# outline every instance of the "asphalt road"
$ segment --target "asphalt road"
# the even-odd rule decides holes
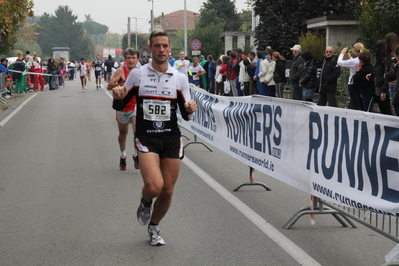
[[[57,90],[34,93],[29,93],[12,108],[0,114],[0,225],[0,265],[208,265],[347,265],[356,266],[381,265],[385,263],[384,256],[397,244],[392,241],[358,224],[359,228],[344,228],[330,215],[316,216],[316,224],[311,227],[308,217],[303,217],[289,231],[281,227],[297,210],[309,204],[309,195],[261,173],[255,173],[255,180],[267,184],[273,191],[267,191],[259,186],[243,187],[237,192],[232,192],[238,185],[248,180],[248,167],[213,147],[211,152],[201,145],[193,144],[186,148],[172,207],[160,226],[167,245],[160,247],[150,247],[146,229],[137,222],[135,214],[140,196],[142,182],[139,170],[133,169],[132,150],[132,134],[128,137],[128,170],[119,171],[119,150],[117,142],[117,128],[109,94],[104,90],[96,90],[93,80],[88,83],[88,91],[82,93],[78,80],[66,81],[66,86]],[[192,134],[183,130],[183,134],[188,137],[187,143],[193,140]]]

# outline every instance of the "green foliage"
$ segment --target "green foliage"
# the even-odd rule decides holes
[[[13,44],[17,41],[16,34],[19,29],[23,24],[26,17],[28,16],[33,17],[33,2],[29,0],[0,0],[0,54],[6,53],[12,48]]]
[[[105,34],[104,47],[108,47],[119,48],[121,43],[121,35],[117,33],[108,32],[110,33]]]
[[[42,29],[38,38],[38,42],[45,54],[52,54],[52,47],[70,47],[70,58],[74,60],[78,60],[82,57],[87,57],[94,54],[94,46],[91,40],[83,30],[81,22],[77,22],[77,16],[73,14],[71,9],[67,6],[59,6],[53,15],[45,13],[40,17],[37,23]]]
[[[236,31],[240,28],[241,24],[235,5],[235,1],[229,0],[209,0],[203,3],[203,8],[200,10],[201,16],[197,23],[196,27],[206,27],[207,24],[213,22],[216,24],[218,24],[224,21],[223,31]],[[215,13],[207,13],[207,11],[212,12],[213,9]]]
[[[380,13],[385,16],[397,21],[398,19],[399,21],[399,0],[388,0],[390,1],[384,0],[378,0],[376,1],[375,2],[375,7],[376,11]]]
[[[45,55],[43,53],[41,48],[37,42],[26,42],[26,41],[22,39],[18,39],[18,41],[14,44],[14,48],[9,56],[17,56],[22,50],[22,54],[25,54],[25,50],[26,51],[36,52],[37,55],[41,55],[42,58],[45,58],[50,56],[49,54]]]
[[[99,23],[94,21],[84,21],[82,25],[83,29],[84,29],[91,35],[96,35],[103,34],[107,33],[109,29],[108,26]]]
[[[260,22],[256,30],[256,44],[264,47],[270,45],[273,49],[278,51],[285,56],[290,54],[289,48],[297,42],[300,35],[307,30],[306,20],[327,15],[353,15],[360,0],[277,0],[254,0],[254,6],[255,14],[260,16]]]
[[[326,42],[326,38],[318,33],[319,32],[311,32],[309,31],[305,34],[300,36],[298,40],[298,42],[301,46],[302,47],[302,51],[311,51],[316,59],[321,60],[324,58]]]
[[[137,39],[137,50],[140,52],[147,50],[148,38],[148,36],[144,34],[138,34]],[[128,35],[127,33],[123,35],[122,42],[122,48],[123,50],[127,48],[128,46]],[[136,33],[131,33],[131,48],[136,49]]]
[[[358,17],[358,30],[360,34],[360,41],[367,47],[375,47],[375,43],[380,39],[384,39],[386,34],[390,32],[397,32],[399,27],[399,22],[397,18],[398,14],[397,13],[393,16],[389,15],[391,14],[390,10],[384,10],[383,8],[388,6],[379,3],[383,1],[375,0],[369,0],[362,3]],[[370,50],[374,53],[374,48]],[[391,3],[388,0],[387,3]]]
[[[241,31],[251,31],[252,27],[252,11],[248,9],[249,10],[243,10],[241,14],[240,15],[240,20],[242,23],[241,27],[238,29]]]

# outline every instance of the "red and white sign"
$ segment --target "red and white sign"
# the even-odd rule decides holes
[[[202,46],[201,42],[199,40],[195,39],[190,42],[190,46],[192,50],[200,50]]]

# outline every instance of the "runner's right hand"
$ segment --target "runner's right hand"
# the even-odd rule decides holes
[[[122,86],[117,86],[112,89],[113,93],[113,97],[115,100],[119,100],[124,98],[126,94],[126,87]]]

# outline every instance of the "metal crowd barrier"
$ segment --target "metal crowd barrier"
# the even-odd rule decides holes
[[[351,219],[398,243],[399,243],[399,218],[390,216],[391,215],[385,214],[375,213],[354,208],[352,208],[328,202],[317,197],[315,197],[313,207],[305,207],[301,209],[289,219],[289,221],[282,227],[286,229],[290,229],[300,217],[306,215],[327,214],[331,214],[340,222],[342,226],[347,227],[346,223],[337,215],[339,215],[354,228],[357,227],[348,219]]]
[[[4,103],[5,105],[6,101],[6,100],[4,96],[2,95],[6,93],[7,93],[6,82],[6,73],[0,73],[0,102]]]

